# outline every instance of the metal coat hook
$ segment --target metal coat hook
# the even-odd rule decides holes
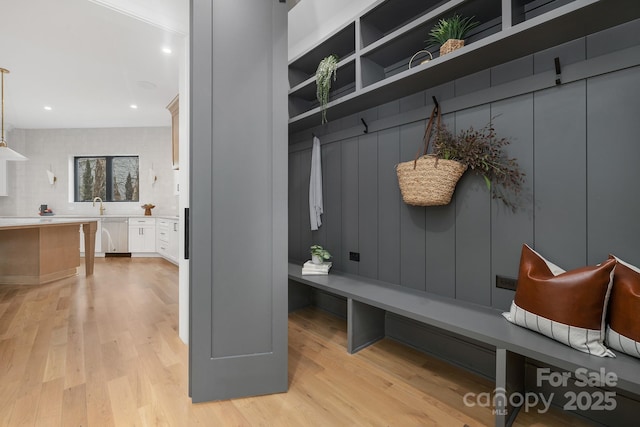
[[[364,126],[365,126],[364,133],[367,134],[368,132],[368,126],[364,119],[362,117],[361,120]]]
[[[556,85],[560,85],[561,83],[561,68],[560,61],[559,57],[555,57],[554,60],[555,65],[556,77],[555,83]]]
[[[436,109],[437,112],[439,109],[439,104],[435,96],[432,96],[432,98],[434,105]]]

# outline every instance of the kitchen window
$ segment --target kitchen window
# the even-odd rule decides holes
[[[83,156],[74,158],[75,194],[74,198],[75,202],[93,201],[94,197],[99,197],[105,202],[139,202],[139,156]]]

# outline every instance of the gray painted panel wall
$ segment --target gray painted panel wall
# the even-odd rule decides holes
[[[342,259],[342,207],[341,184],[342,178],[341,161],[342,157],[341,152],[341,144],[330,144],[321,148],[324,153],[323,158],[323,193],[324,213],[322,217],[323,223],[321,227],[326,229],[326,245],[323,246],[332,253],[333,268],[343,270],[345,264]]]
[[[358,263],[354,261],[349,261],[349,252],[358,252],[358,234],[359,230],[358,201],[359,166],[358,161],[358,138],[353,138],[345,141],[341,144],[342,152],[341,170],[342,170],[341,180],[342,208],[342,237],[341,241],[342,245],[341,261],[343,270],[349,273],[358,274]]]
[[[400,274],[400,285],[420,290],[425,290],[425,209],[421,207],[410,206],[402,203],[400,209]],[[406,161],[413,160],[421,144],[425,125],[423,121],[400,126],[400,161]]]
[[[532,116],[533,118],[533,94],[528,94],[494,103],[491,109],[492,121],[494,125],[501,133],[512,137],[511,143],[507,148],[510,157],[517,158],[521,169],[525,174],[526,183],[519,198],[521,208],[514,213],[497,200],[493,201],[491,208],[491,274],[492,306],[505,308],[509,306],[514,296],[514,291],[495,288],[495,275],[517,278],[521,247],[523,243],[534,245],[533,237],[534,233],[533,177],[534,171],[534,138]]]
[[[545,90],[534,95],[534,148],[535,230],[534,240],[536,248],[545,257],[565,270],[583,266],[586,262],[586,169],[586,84],[582,81]]]
[[[378,279],[386,282],[395,283],[400,283],[400,220],[401,198],[394,166],[400,161],[400,138],[399,127],[378,131],[378,206],[378,227],[377,231],[378,241]]]
[[[518,80],[512,80],[510,73],[528,80],[537,61],[537,71],[549,69],[545,64],[558,55],[562,62],[575,63],[585,57],[585,40],[572,42],[469,77],[462,83],[454,82],[377,107],[378,120],[369,121],[370,133],[351,138],[363,130],[359,120],[348,119],[350,127],[335,130],[349,135],[349,139],[328,138],[330,142],[322,146],[328,164],[325,167],[335,172],[325,175],[325,212],[340,211],[337,224],[326,215],[327,248],[341,256],[334,268],[348,270],[339,264],[347,261],[350,249],[342,244],[342,227],[356,227],[347,231],[362,253],[358,274],[376,278],[369,253],[377,246],[377,279],[507,310],[514,292],[495,288],[495,275],[516,277],[522,243],[531,244],[545,256],[566,269],[601,261],[610,251],[635,264],[640,264],[640,249],[629,236],[639,236],[640,202],[632,196],[640,174],[634,163],[639,157],[637,135],[640,122],[634,116],[639,111],[640,66],[533,92],[518,93],[502,100],[452,112],[446,106],[456,104],[453,88],[476,87],[481,100],[492,88],[486,88],[488,75],[492,84],[507,83],[517,89]],[[459,184],[451,204],[444,207],[415,208],[402,203],[394,167],[400,161],[414,159],[430,109],[424,102],[436,94],[446,113],[442,121],[457,129],[472,125],[478,127],[493,119],[499,136],[508,137],[512,143],[507,150],[518,159],[526,176],[519,209],[514,214],[498,201],[492,200],[482,178],[466,175]],[[341,204],[357,199],[357,213],[355,222],[342,217],[355,209]],[[346,171],[359,170],[346,184],[340,177]],[[369,191],[376,176],[377,196]],[[377,154],[375,170],[372,167],[377,144]],[[377,115],[369,109],[366,113],[369,118]],[[476,96],[474,92],[465,95],[465,100]],[[343,162],[354,162],[349,169]]]
[[[455,287],[451,287],[451,283],[456,283],[456,223],[455,210],[456,204],[455,197],[450,205],[433,207],[425,210],[425,236],[426,240],[425,257],[426,291],[437,294],[455,298]]]
[[[300,217],[300,245],[299,249],[301,258],[310,259],[310,251],[309,249],[313,242],[312,232],[310,226],[310,213],[308,193],[309,193],[310,170],[311,162],[311,150],[299,152],[299,161],[298,166],[301,173],[297,182],[302,196],[306,194],[306,197],[301,196],[299,201]]]
[[[590,79],[587,83],[587,98],[594,101],[587,104],[587,197],[588,235],[589,241],[588,263],[599,263],[611,253],[635,265],[640,265],[640,206],[638,202],[640,178],[640,143],[638,139],[640,132],[640,121],[637,116],[640,111],[640,71],[636,68]]]
[[[490,195],[483,178],[466,172],[459,182],[455,193],[456,201],[456,273],[455,298],[483,305],[490,305],[491,299],[490,261],[491,247]],[[489,106],[482,106],[461,111],[456,113],[456,131],[472,127],[479,129],[489,123],[491,116]]]
[[[378,236],[376,232],[378,227],[378,153],[377,134],[373,133],[358,138],[358,204],[358,245],[360,254],[359,275],[372,278],[377,278],[379,261],[378,256]]]

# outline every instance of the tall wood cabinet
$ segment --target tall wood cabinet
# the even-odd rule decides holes
[[[179,169],[179,95],[177,95],[166,107],[171,114],[172,120],[172,163],[173,169]]]

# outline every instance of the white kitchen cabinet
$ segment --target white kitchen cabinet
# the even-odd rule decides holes
[[[128,237],[129,247],[129,252],[134,253],[143,253],[156,252],[156,223],[155,218],[129,218],[129,233]]]
[[[178,263],[178,221],[171,219],[157,219],[156,226],[156,248],[158,253],[166,259],[176,264]]]
[[[170,223],[171,227],[170,228],[170,248],[169,246],[170,258],[176,263],[178,263],[179,255],[179,224],[178,220],[172,220]]]
[[[178,170],[173,170],[173,194],[175,195],[179,195],[180,193],[180,171]]]

